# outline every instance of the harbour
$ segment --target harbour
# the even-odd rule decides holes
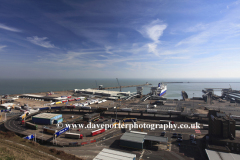
[[[101,142],[110,137],[110,139],[116,135],[125,135],[122,131],[116,128],[106,130],[94,129],[79,129],[71,129],[70,137],[61,130],[69,130],[63,127],[59,129],[53,123],[66,124],[76,124],[90,122],[96,125],[101,124],[119,125],[119,123],[127,122],[127,119],[136,119],[136,123],[140,125],[144,123],[151,123],[155,124],[159,121],[170,121],[180,125],[182,123],[200,123],[200,134],[207,134],[207,130],[203,127],[209,122],[208,112],[211,110],[218,110],[229,116],[236,119],[236,129],[239,126],[238,117],[240,117],[240,110],[237,106],[240,101],[239,91],[230,88],[212,87],[206,87],[199,91],[203,95],[200,97],[190,97],[187,91],[180,91],[181,99],[170,99],[163,96],[168,93],[167,83],[159,83],[156,85],[151,85],[151,87],[147,84],[122,86],[121,88],[135,86],[135,92],[129,92],[120,91],[120,86],[112,87],[118,90],[110,90],[108,86],[99,85],[99,88],[76,89],[65,91],[57,91],[11,95],[6,95],[1,101],[7,110],[12,110],[5,114],[5,120],[2,113],[1,119],[5,121],[4,125],[6,129],[11,131],[23,137],[31,134],[36,136],[35,141],[44,145],[50,145],[56,147],[81,147],[82,149],[86,146]],[[154,139],[158,138],[157,134],[164,130],[158,129],[151,131],[144,129],[140,129],[149,136],[155,136]],[[186,130],[176,130],[183,134],[187,140],[187,135],[195,133],[199,140],[201,136],[191,129]],[[54,121],[50,120],[48,121],[34,120],[34,117],[44,117],[42,116],[53,117],[57,117]],[[42,133],[44,126],[50,127],[49,132],[60,134],[55,137],[48,133]],[[169,139],[172,132],[170,130],[166,133]],[[167,143],[174,143],[174,139],[170,138]],[[143,94],[144,89],[149,91],[147,95]],[[221,92],[221,95],[216,95],[215,91]],[[138,133],[139,129],[131,129]],[[70,138],[75,136],[75,139]],[[21,120],[18,119],[20,115]],[[166,150],[170,149],[168,146]],[[9,102],[11,100],[11,106]],[[19,112],[19,110],[25,112]]]

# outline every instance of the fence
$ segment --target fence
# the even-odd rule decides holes
[[[105,140],[114,136],[115,135],[117,135],[123,132],[120,130],[118,130],[114,132],[99,138],[92,140],[91,140],[84,142],[80,142],[82,143],[76,142],[64,143],[58,142],[57,145],[66,147],[70,147],[83,146],[93,143],[99,142]]]

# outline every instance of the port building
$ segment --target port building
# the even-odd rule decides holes
[[[145,132],[130,131],[123,134],[123,135],[120,139],[120,146],[129,148],[138,149],[143,149],[145,145],[145,147],[153,147],[154,144],[159,143],[166,145],[167,145],[168,141],[168,137],[164,137],[150,136]]]
[[[147,133],[143,132],[141,133],[137,133],[128,132],[124,133],[122,137],[120,139],[120,146],[129,148],[138,149],[143,149],[143,145],[145,136]]]
[[[240,155],[238,154],[229,153],[216,151],[211,150],[207,149],[205,149],[206,152],[209,160],[235,160],[240,159]]]
[[[111,160],[135,160],[136,158],[136,154],[134,154],[123,152],[110,149],[108,149],[104,148],[93,160],[104,160],[102,159]]]
[[[217,137],[225,139],[230,138],[234,138],[235,136],[235,120],[234,120],[227,115],[223,112],[221,112],[214,110],[209,110],[209,115],[208,113],[209,121],[209,136],[212,137]]]
[[[42,113],[37,115],[36,115],[32,117],[32,121],[33,123],[46,125],[57,124],[63,121],[62,114],[56,114],[46,113]]]

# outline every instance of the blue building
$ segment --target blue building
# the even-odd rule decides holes
[[[32,117],[32,122],[37,124],[50,125],[56,123],[54,124],[62,122],[62,114],[56,114],[46,113],[42,113],[37,115],[36,115]]]

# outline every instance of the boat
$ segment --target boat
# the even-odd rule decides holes
[[[160,83],[159,82],[158,87],[151,87],[151,94],[155,96],[164,96],[162,95],[166,94],[167,89],[167,85],[162,83]]]

